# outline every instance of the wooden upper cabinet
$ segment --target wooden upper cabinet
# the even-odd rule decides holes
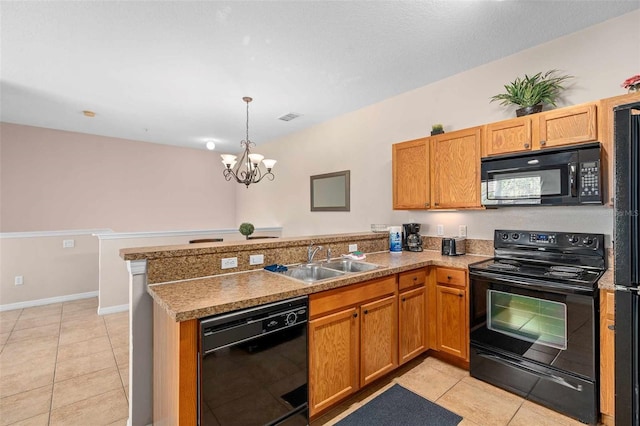
[[[480,191],[481,127],[477,127],[431,137],[431,186],[432,208],[438,209],[461,208],[477,208],[481,206]]]
[[[589,103],[545,112],[540,114],[539,119],[539,135],[540,139],[539,143],[541,148],[553,147],[592,141],[597,140],[597,111],[595,103]]]
[[[415,140],[394,144],[392,148],[393,180],[393,209],[425,209],[430,207],[429,164],[429,138],[423,138]]]
[[[484,149],[483,156],[497,155],[501,154],[530,151],[532,148],[532,121],[530,117],[527,116],[489,124],[485,126],[484,145]]]

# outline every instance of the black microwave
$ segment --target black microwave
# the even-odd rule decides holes
[[[603,176],[601,164],[601,142],[595,142],[581,145],[547,149],[540,151],[481,158],[481,191],[482,203],[486,208],[509,206],[593,205],[603,203]]]

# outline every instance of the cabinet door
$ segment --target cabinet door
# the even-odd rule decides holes
[[[541,114],[539,118],[540,134],[540,144],[541,148],[551,147],[593,141],[597,140],[597,129],[596,104],[588,104],[570,107],[549,111]]]
[[[324,316],[309,322],[309,395],[310,415],[313,415],[335,403],[358,389],[358,314],[356,308],[351,308],[336,313]]]
[[[519,117],[519,118],[493,123],[486,125],[484,143],[485,150],[483,154],[485,156],[527,151],[532,150],[532,121],[530,117]]]
[[[615,324],[614,311],[615,291],[601,290],[600,295],[600,399],[600,411],[604,414],[613,417],[615,406],[615,355],[614,351],[615,345],[615,333],[614,328]]]
[[[444,352],[466,359],[467,355],[466,326],[466,311],[465,290],[439,285],[436,286],[437,334],[437,349]]]
[[[379,377],[394,369],[398,365],[397,358],[397,296],[393,295],[361,306],[360,310],[361,314],[361,339],[360,382],[361,386],[367,385]]]
[[[425,286],[399,293],[399,363],[403,364],[426,350],[426,309]]]
[[[426,209],[430,207],[429,165],[429,147],[427,138],[395,144],[392,148],[393,184],[393,209]]]
[[[481,127],[477,127],[447,134],[441,134],[431,140],[431,182],[432,208],[469,208],[480,207],[480,185]]]

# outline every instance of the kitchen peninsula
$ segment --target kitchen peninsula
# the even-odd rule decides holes
[[[151,317],[155,315],[157,328],[161,317],[165,335],[176,338],[175,344],[190,338],[193,355],[165,348],[163,353],[176,356],[171,360],[183,375],[176,379],[182,385],[170,387],[181,392],[167,397],[160,411],[153,417],[180,416],[192,412],[195,417],[196,397],[195,352],[197,348],[197,319],[242,308],[259,305],[300,295],[311,294],[387,277],[395,277],[404,272],[434,266],[440,266],[459,269],[466,274],[466,266],[491,254],[491,242],[470,240],[466,252],[477,254],[456,257],[440,256],[439,251],[439,238],[426,239],[425,252],[419,253],[388,254],[388,234],[370,233],[356,233],[294,238],[282,238],[275,240],[254,240],[237,242],[123,249],[120,255],[127,261],[131,276],[131,330],[130,417],[142,423],[151,421],[153,380],[152,355],[154,325]],[[308,246],[312,243],[331,249],[332,253],[347,253],[349,244],[357,244],[359,250],[368,253],[365,262],[380,265],[376,270],[353,274],[312,284],[305,284],[287,277],[262,270],[263,265],[249,266],[249,254],[264,254],[265,265],[274,263],[291,264],[305,261]],[[238,257],[238,267],[230,274],[220,268],[222,258]],[[193,368],[192,373],[186,374],[184,366]],[[435,329],[429,329],[431,333],[435,344]],[[184,362],[186,358],[192,359],[191,363]],[[186,386],[186,379],[193,382]],[[158,402],[158,390],[154,399]],[[191,409],[185,409],[184,404],[189,405]]]
[[[263,240],[127,249],[121,250],[121,256],[128,261],[132,274],[131,301],[132,305],[131,392],[130,417],[151,419],[152,413],[154,422],[164,419],[169,424],[195,424],[197,409],[197,372],[198,320],[205,317],[304,295],[315,297],[365,285],[378,289],[392,282],[388,295],[398,303],[398,295],[416,291],[421,295],[419,307],[425,319],[423,336],[416,352],[404,359],[402,346],[392,368],[429,349],[448,361],[464,366],[468,365],[467,285],[469,264],[485,259],[493,254],[492,241],[468,240],[466,256],[440,256],[438,238],[425,237],[425,252],[388,253],[388,234],[360,233],[277,239],[267,242]],[[359,250],[367,253],[366,262],[378,265],[376,269],[308,284],[261,269],[266,264],[292,264],[306,261],[307,247],[312,244],[330,248],[333,253],[346,253],[349,244],[358,244]],[[311,415],[322,412],[362,386],[356,384],[352,389],[334,399],[328,398],[324,401],[310,401]],[[447,315],[458,315],[462,331],[449,328],[439,334],[436,325],[444,307]],[[221,258],[238,257],[238,266],[231,274],[220,268]],[[249,265],[249,254],[264,254],[265,264],[254,266]],[[311,323],[324,313],[315,314],[312,301],[310,316]],[[611,278],[607,273],[599,285],[605,287]]]

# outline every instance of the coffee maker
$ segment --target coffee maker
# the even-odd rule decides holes
[[[407,224],[403,224],[403,237],[402,242],[404,250],[409,251],[419,252],[423,251],[422,245],[422,241],[421,237],[419,233],[421,224],[416,223],[411,223]]]

